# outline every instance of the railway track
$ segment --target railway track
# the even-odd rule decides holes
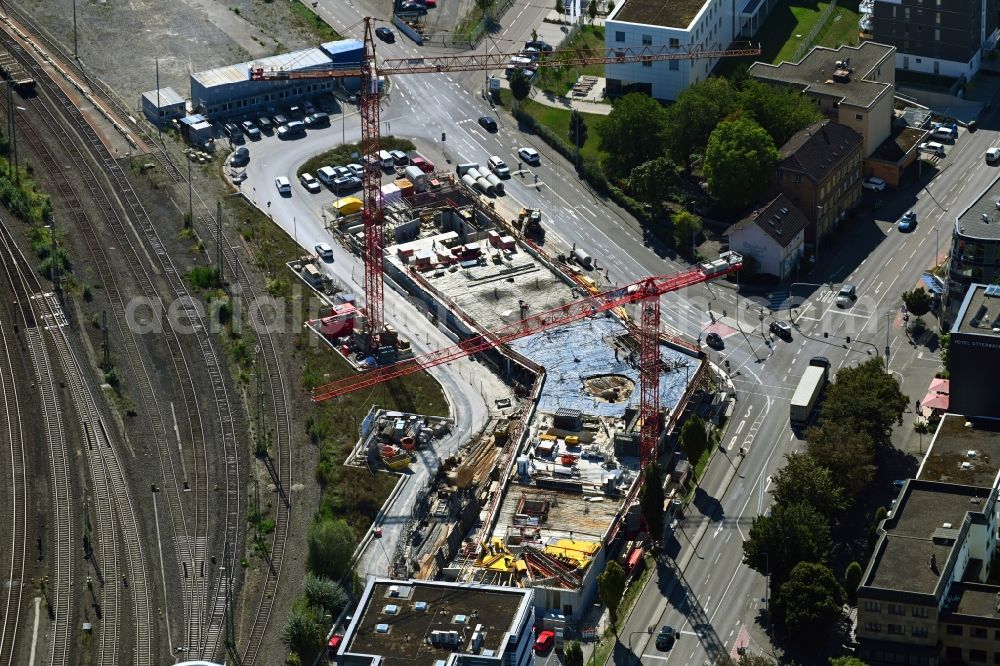
[[[54,559],[51,582],[43,589],[52,619],[52,627],[49,663],[55,666],[62,666],[68,663],[69,649],[69,634],[72,621],[73,600],[71,595],[73,570],[71,562],[73,498],[71,492],[67,449],[64,434],[60,401],[55,389],[55,379],[49,359],[49,353],[29,302],[11,272],[11,267],[4,263],[4,270],[14,291],[22,296],[14,300],[20,313],[39,396],[49,459],[52,500],[48,519],[53,528],[53,542],[51,550]]]
[[[190,556],[182,566],[182,583],[191,578],[185,637],[184,651],[190,658],[210,658],[218,652],[226,607],[223,577],[210,568],[208,552],[210,534],[207,530],[207,512],[209,489],[207,455],[196,453],[202,473],[195,477],[192,489],[196,496],[195,532],[188,541]],[[124,205],[131,221],[153,252],[152,260],[159,266],[177,303],[188,305],[194,303],[181,276],[167,253],[149,216],[121,166],[108,152],[93,129],[67,96],[47,78],[43,70],[5,34],[4,41],[10,50],[36,79],[42,92],[61,107],[62,114],[85,143],[89,152],[106,174],[117,197]],[[222,365],[208,335],[208,328],[201,311],[189,306],[186,315],[192,326],[201,359],[210,381],[222,440],[224,500],[222,539],[224,544],[238,544],[242,517],[240,508],[239,455],[235,434],[235,424]],[[113,215],[107,215],[107,222],[117,238],[128,239],[133,226]],[[136,256],[130,263],[139,275],[144,273],[144,265]],[[198,406],[198,396],[192,391],[188,393],[191,410]],[[204,436],[195,435],[195,446],[204,451]],[[169,324],[162,327],[165,337],[176,336]],[[105,210],[116,210],[113,205]]]
[[[9,582],[4,603],[4,617],[0,635],[0,664],[13,665],[21,611],[24,580],[27,533],[28,497],[24,448],[24,439],[21,420],[22,407],[8,344],[8,331],[5,325],[0,324],[0,398],[3,407],[0,416],[4,441],[9,448],[9,460],[10,466],[9,487],[11,495],[10,508],[10,562],[6,578]]]
[[[278,489],[279,500],[276,504],[275,528],[270,546],[270,562],[241,659],[242,664],[255,664],[263,643],[264,633],[269,623],[276,589],[279,581],[287,537],[290,506],[287,493],[292,483],[290,461],[291,430],[286,388],[272,333],[265,327],[258,309],[253,309],[256,315],[251,324],[257,334],[261,357],[266,367],[263,377],[266,383],[275,455],[272,467],[273,480]],[[8,5],[8,11],[18,22],[30,29],[46,49],[60,57],[66,67],[87,82],[92,93],[114,110],[130,129],[149,149],[151,154],[166,174],[177,184],[186,184],[186,179],[167,153],[140,124],[133,119],[130,111],[103,83],[89,78],[84,70],[75,63],[69,53],[28,15],[15,6]],[[246,271],[233,239],[221,233],[225,266],[229,276],[236,276],[245,298],[256,299],[258,294]],[[215,219],[206,203],[198,196],[199,202],[206,215],[197,219],[213,238],[221,221]],[[238,552],[239,541],[228,539],[231,531],[227,529],[227,540],[231,545],[230,552]],[[216,609],[223,589],[221,577],[216,588]],[[240,519],[237,500],[236,509],[226,513]],[[227,448],[227,469],[231,465]]]

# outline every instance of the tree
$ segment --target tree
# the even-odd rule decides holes
[[[567,11],[563,0],[555,0],[555,9],[558,13],[563,14]]]
[[[823,421],[820,426],[810,428],[805,432],[806,450],[810,457],[831,472],[831,477],[843,490],[843,497],[850,506],[875,475],[875,449],[874,442],[866,433],[855,430],[850,424],[842,422]]]
[[[657,204],[663,201],[666,197],[668,185],[677,179],[677,166],[668,156],[661,156],[634,167],[630,172],[627,184],[630,194],[641,201],[650,204]]]
[[[585,119],[577,110],[571,111],[568,134],[571,143],[576,146],[579,151],[587,141],[587,125]]]
[[[725,207],[732,210],[739,210],[754,202],[770,185],[779,153],[770,135],[751,118],[743,117],[733,121],[725,121],[718,125],[709,138],[704,163],[704,173],[711,195]]]
[[[850,600],[854,601],[857,590],[860,585],[863,574],[860,564],[856,561],[852,561],[848,566],[845,572],[844,583],[844,590]]]
[[[692,154],[706,146],[714,128],[726,117],[736,109],[734,104],[736,97],[729,81],[724,78],[711,77],[705,81],[690,86],[680,93],[676,102],[667,109],[666,147],[675,162],[679,163],[690,169]]]
[[[690,252],[693,259],[695,253],[694,242],[695,237],[702,231],[702,223],[701,218],[685,209],[675,212],[671,217],[673,232],[674,248],[685,253]]]
[[[351,569],[351,559],[357,543],[353,530],[343,519],[334,520],[326,518],[312,524],[309,530],[307,541],[309,567],[313,572],[336,581],[342,580]]]
[[[868,664],[857,657],[849,656],[841,656],[843,657],[831,658],[829,660],[830,666],[868,666]]]
[[[693,466],[699,460],[708,443],[708,439],[705,421],[697,415],[691,415],[681,428],[680,441],[681,447]]]
[[[328,613],[335,618],[348,603],[348,596],[343,587],[337,582],[325,577],[307,573],[303,583],[305,598],[310,606]]]
[[[582,649],[579,643],[575,641],[571,641],[565,649],[563,661],[564,666],[584,666],[584,658]]]
[[[587,12],[590,19],[591,23],[595,20],[598,12],[597,0],[591,0],[588,6]]]
[[[950,333],[944,333],[939,336],[940,353],[941,363],[947,373],[949,366],[950,340]]]
[[[518,106],[530,94],[531,84],[530,80],[521,69],[515,69],[511,74],[509,78],[510,91]]]
[[[917,317],[919,317],[930,311],[932,303],[932,297],[922,286],[902,294],[902,299],[908,311]]]
[[[323,639],[322,628],[313,613],[308,610],[293,607],[290,612],[282,636],[282,640],[287,647],[301,656],[319,648]]]
[[[810,562],[801,562],[793,568],[789,580],[781,586],[774,602],[776,614],[781,617],[790,636],[800,645],[807,645],[825,641],[834,625],[841,619],[843,614],[842,607],[845,602],[844,592],[829,568],[822,564]]]
[[[596,123],[595,128],[598,135],[600,149],[607,154],[606,166],[613,175],[622,176],[638,165],[660,156],[665,152],[664,132],[666,127],[666,113],[660,104],[647,95],[639,93],[630,93],[617,100],[610,114]]]
[[[617,613],[626,588],[626,578],[624,570],[616,561],[612,560],[607,565],[603,573],[598,576],[599,597],[608,609],[612,624],[617,632]]]
[[[770,85],[748,77],[741,82],[738,98],[738,105],[759,123],[772,138],[777,146],[781,146],[800,130],[821,119],[821,115],[810,99],[799,91],[779,86]]]
[[[770,576],[772,592],[777,590],[788,578],[793,567],[800,562],[826,563],[832,546],[829,524],[825,518],[808,504],[801,503],[788,506],[776,504],[768,515],[762,515],[754,518],[747,538],[743,543],[744,563],[756,571]]]
[[[812,456],[802,453],[790,453],[786,458],[786,463],[773,478],[770,492],[775,502],[786,506],[798,503],[804,503],[810,505],[831,522],[848,506],[842,488],[835,482],[830,471],[818,463]]]
[[[663,538],[664,522],[664,503],[665,499],[662,480],[662,471],[658,462],[654,460],[647,464],[643,472],[643,483],[640,493],[640,506],[651,538],[657,543]]]
[[[911,403],[907,395],[901,392],[898,380],[892,375],[885,373],[882,360],[878,358],[872,358],[854,367],[840,369],[836,376],[836,382],[829,386],[821,411],[823,422],[843,422],[860,431],[866,432],[876,445],[888,445],[893,425],[901,425],[903,412]]]

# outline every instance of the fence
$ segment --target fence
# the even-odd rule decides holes
[[[790,61],[795,62],[799,61],[814,44],[814,42],[819,33],[828,23],[832,14],[837,8],[838,0],[832,0],[831,4],[822,13],[813,28],[797,49]]]

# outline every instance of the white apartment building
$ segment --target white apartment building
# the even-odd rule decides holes
[[[709,51],[728,49],[733,42],[751,36],[760,26],[776,0],[625,0],[608,15],[605,25],[605,48],[610,49],[631,47],[640,49],[645,46],[675,48],[680,52],[695,49]],[[688,86],[706,79],[718,62],[717,58],[606,65],[607,95],[615,97],[632,92],[643,92],[658,100],[673,101]]]

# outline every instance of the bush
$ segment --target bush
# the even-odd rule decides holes
[[[197,289],[211,289],[221,287],[219,268],[212,266],[200,266],[194,268],[186,274],[186,278],[191,286]]]

